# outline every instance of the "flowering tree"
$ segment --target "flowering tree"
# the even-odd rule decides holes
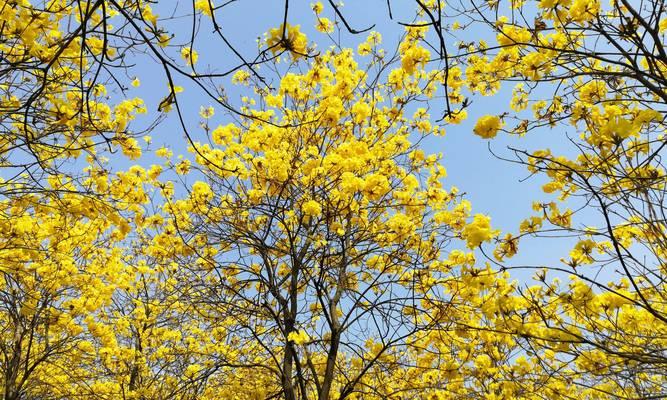
[[[380,33],[348,23],[342,6],[332,1],[311,4],[314,27],[332,46],[321,51],[292,19],[288,0],[251,57],[240,50],[218,21],[235,1],[216,4],[210,0],[171,3],[139,0],[47,1],[0,1],[0,173],[0,386],[4,399],[340,399],[661,398],[665,392],[665,285],[664,138],[665,64],[663,3],[587,0],[451,2],[415,0],[416,15],[403,20],[387,1],[387,15],[405,27],[395,52],[385,52]],[[513,90],[506,109],[486,113],[474,122],[470,134],[490,141],[502,133],[519,137],[544,129],[573,132],[551,149],[509,149],[508,161],[524,164],[530,174],[544,179],[543,192],[515,233],[501,233],[454,188],[447,188],[441,155],[426,151],[448,130],[458,129],[480,96],[501,95],[509,84]],[[571,251],[557,264],[516,265],[512,258],[525,246],[547,246],[571,240]],[[166,85],[154,107],[131,95],[143,89],[132,65],[151,61]],[[147,155],[156,126],[169,118],[185,138],[180,149],[176,143]],[[219,41],[226,54],[217,65],[202,66],[200,40]],[[184,89],[190,102],[202,102],[198,132],[185,105]],[[534,269],[534,282],[511,278],[515,270]],[[346,31],[362,41],[351,48],[338,36]],[[231,81],[242,99],[234,104],[226,91]],[[176,22],[188,19],[187,36]]]
[[[418,108],[410,118],[406,110],[412,102],[433,96],[445,75],[440,71],[427,72],[424,67],[430,53],[419,45],[422,29],[409,29],[401,47],[403,53],[400,66],[386,73],[395,61],[382,55],[379,35],[373,32],[358,50],[371,59],[361,70],[351,49],[332,50],[314,57],[305,73],[285,72],[276,91],[266,91],[245,72],[235,76],[241,84],[255,85],[255,97],[247,99],[244,111],[249,117],[210,130],[211,144],[195,143],[192,149],[196,160],[191,172],[206,179],[193,183],[189,198],[169,203],[174,225],[197,259],[185,258],[181,267],[190,271],[185,288],[196,293],[191,301],[206,309],[206,319],[231,332],[238,342],[258,351],[238,368],[258,369],[274,383],[264,387],[261,397],[306,398],[381,398],[420,387],[418,383],[405,381],[382,387],[377,382],[416,368],[414,354],[407,351],[432,330],[452,330],[458,316],[445,291],[450,281],[457,279],[457,263],[441,261],[447,242],[458,236],[474,246],[493,237],[488,218],[480,215],[468,225],[469,205],[458,198],[456,190],[445,190],[439,180],[445,175],[436,155],[427,155],[414,144],[444,131],[429,121],[426,109]]]
[[[664,392],[664,335],[666,318],[664,306],[665,172],[662,159],[664,149],[665,35],[664,3],[660,1],[637,3],[621,0],[605,5],[598,1],[579,0],[575,1],[542,1],[535,5],[519,1],[509,3],[459,4],[470,12],[456,26],[485,28],[496,35],[495,43],[465,43],[466,80],[469,90],[485,95],[495,94],[502,85],[513,84],[513,96],[506,111],[478,119],[473,133],[489,140],[501,131],[522,136],[543,127],[577,134],[559,137],[559,141],[572,144],[564,155],[548,149],[530,151],[512,147],[513,161],[525,164],[530,173],[545,177],[544,192],[556,197],[534,203],[535,214],[521,222],[517,235],[506,234],[492,255],[501,268],[535,268],[537,285],[520,293],[528,304],[518,310],[516,323],[535,313],[541,322],[532,328],[522,323],[515,332],[526,338],[528,347],[539,357],[544,373],[581,385],[592,396],[646,398]],[[557,235],[575,239],[571,252],[561,260],[561,265],[513,266],[505,261],[517,252],[520,241],[527,240],[534,246],[547,246]],[[550,280],[545,271],[551,270],[560,277]],[[569,275],[570,283],[562,284],[558,278]]]

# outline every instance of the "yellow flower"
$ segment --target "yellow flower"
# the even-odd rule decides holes
[[[245,70],[242,69],[235,72],[232,78],[232,82],[236,84],[242,84],[246,85],[249,83],[250,73]]]
[[[142,153],[141,149],[136,139],[127,137],[122,137],[120,141],[122,152],[132,160],[134,160],[140,157]]]
[[[360,56],[364,56],[370,54],[371,50],[371,47],[369,43],[365,42],[362,43],[357,46],[357,52]]]
[[[390,189],[390,185],[388,179],[384,175],[376,174],[371,174],[365,179],[363,188],[365,196],[374,201],[380,200]]]
[[[321,205],[316,201],[314,200],[309,200],[302,205],[302,212],[308,216],[312,217],[316,217],[321,215],[322,211]]]
[[[572,20],[576,22],[581,23],[589,21],[595,18],[600,12],[600,5],[599,1],[595,0],[575,0],[569,10],[569,15]]]
[[[490,115],[487,115],[480,118],[473,129],[474,133],[479,136],[486,139],[494,138],[502,125],[499,117]]]
[[[215,7],[212,0],[197,0],[195,3],[195,9],[202,12],[204,15],[211,16],[213,11],[211,7]]]
[[[662,33],[666,31],[667,31],[667,18],[663,18],[659,23],[659,32]]]
[[[334,29],[333,24],[328,18],[322,17],[323,18],[318,18],[318,23],[316,24],[316,28],[319,32],[326,33],[332,33]]]
[[[271,50],[273,54],[286,50],[290,52],[292,58],[296,60],[306,54],[308,41],[306,35],[300,32],[300,25],[293,26],[288,23],[285,27],[282,23],[280,27],[271,29],[268,34],[267,44]],[[283,38],[283,30],[285,31]]]
[[[211,106],[210,106],[206,108],[202,107],[200,107],[200,113],[199,113],[202,118],[207,119],[211,118],[214,114],[215,112],[213,107]]]
[[[238,132],[238,128],[233,124],[231,123],[225,126],[219,126],[215,128],[212,132],[212,139],[215,144],[220,145],[226,145],[230,143],[233,138]]]
[[[162,147],[155,151],[156,156],[163,158],[169,158],[173,155],[172,151],[165,147]]]
[[[535,216],[533,216],[528,219],[522,221],[519,228],[521,233],[535,233],[541,228],[543,223],[542,218]]]
[[[318,2],[315,3],[311,3],[311,7],[315,14],[319,14],[323,11],[323,7],[322,3],[318,1]]]
[[[183,175],[187,174],[190,170],[191,164],[189,160],[185,159],[180,162],[176,165],[175,170],[179,175]]]
[[[403,50],[403,55],[401,61],[402,69],[406,71],[406,73],[411,74],[415,73],[418,66],[423,66],[429,61],[430,57],[430,52],[424,47],[414,45],[416,46],[411,46]]]
[[[490,240],[497,232],[491,229],[490,221],[490,217],[482,214],[476,214],[474,217],[472,222],[464,227],[462,231],[462,237],[466,240],[468,248],[473,249],[479,246],[483,242]]]
[[[446,116],[445,120],[447,123],[454,124],[459,124],[466,119],[467,119],[467,110],[463,109],[454,109],[450,114]]]
[[[158,177],[162,172],[162,167],[159,165],[152,165],[147,174],[151,181],[155,181]]]
[[[195,50],[190,47],[183,47],[181,50],[181,57],[186,61],[188,65],[193,66],[197,63],[198,59],[198,54]]]
[[[302,345],[304,344],[310,340],[310,338],[307,333],[301,330],[297,331],[293,331],[288,334],[288,341],[290,341],[298,345]]]
[[[203,368],[201,365],[197,364],[191,364],[185,369],[184,374],[186,377],[190,378],[194,378]]]
[[[168,33],[164,32],[160,34],[158,38],[158,43],[160,47],[164,48],[169,45],[171,38],[172,38]]]
[[[359,101],[353,105],[351,111],[354,118],[354,123],[360,124],[368,118],[371,114],[372,109],[367,103],[363,101]]]
[[[195,202],[200,203],[205,203],[212,198],[213,198],[213,194],[212,190],[208,184],[204,182],[200,181],[196,181],[192,187],[192,197]]]

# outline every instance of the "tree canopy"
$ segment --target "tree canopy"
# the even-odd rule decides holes
[[[341,2],[275,2],[280,14],[255,33],[252,10],[263,5],[253,1],[61,0],[0,0],[0,392],[4,400],[311,399],[659,399],[667,397],[667,250],[665,146],[667,86],[667,9],[663,1],[595,0],[425,0],[376,2],[363,17]],[[520,166],[515,200],[532,202],[532,208],[508,225],[494,224],[505,211],[478,209],[466,184],[453,185],[446,168],[450,151],[465,154],[472,168],[483,157],[499,159],[506,170]],[[488,144],[488,151],[443,146],[445,134]],[[228,21],[241,6],[247,20]],[[566,249],[553,261],[546,253]],[[501,171],[488,171],[489,183]]]

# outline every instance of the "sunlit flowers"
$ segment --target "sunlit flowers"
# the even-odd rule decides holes
[[[478,119],[473,131],[477,135],[483,138],[488,139],[494,138],[497,134],[502,125],[500,118],[496,116],[492,115],[487,115]]]
[[[308,40],[305,34],[300,31],[300,26],[287,24],[285,27],[282,23],[280,27],[271,29],[268,33],[268,37],[266,40],[267,45],[274,54],[284,51],[288,51],[292,57],[292,58],[296,60],[306,55],[307,51]]]

